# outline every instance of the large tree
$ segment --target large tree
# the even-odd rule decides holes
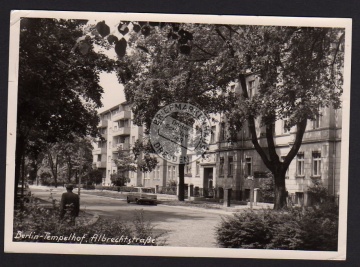
[[[281,209],[285,204],[285,174],[289,165],[299,150],[308,120],[313,120],[320,115],[321,108],[328,107],[339,108],[342,91],[342,76],[345,29],[334,28],[227,25],[210,25],[144,22],[132,22],[133,34],[128,43],[124,38],[115,42],[115,49],[120,59],[118,79],[125,84],[126,99],[133,103],[134,120],[137,125],[144,125],[147,131],[157,110],[170,103],[177,102],[188,102],[204,110],[208,114],[224,111],[228,123],[231,141],[236,142],[243,127],[249,127],[254,147],[261,157],[267,168],[272,172],[275,182],[275,209]],[[286,119],[288,128],[294,127],[296,131],[294,144],[282,163],[276,151],[273,127],[275,121]],[[255,96],[249,95],[246,78],[251,72],[260,78],[260,85]],[[240,82],[242,90],[240,94],[235,94],[226,90],[230,81]],[[260,123],[261,128],[265,128],[267,145],[261,146],[259,142],[260,133],[255,121]],[[179,200],[183,199],[183,166],[179,165],[180,193]],[[127,26],[129,22],[119,24],[119,31],[123,34],[129,32]],[[131,52],[126,52],[127,42],[131,48]],[[103,30],[104,36],[108,34]]]
[[[240,67],[237,78],[242,88],[242,92],[233,103],[230,103],[228,112],[229,124],[232,140],[237,139],[237,134],[245,124],[249,127],[252,143],[266,166],[274,176],[275,188],[275,209],[282,209],[286,203],[285,175],[290,164],[299,151],[308,120],[315,120],[317,116],[321,116],[321,110],[325,107],[332,107],[336,109],[340,107],[342,91],[342,80],[344,33],[344,29],[320,28],[283,27],[268,27],[262,26],[237,29],[235,35],[239,34],[242,38],[231,38],[229,47],[238,58]],[[282,162],[277,153],[274,138],[274,125],[277,120],[286,120],[288,129],[294,127],[296,131],[294,141],[288,153]],[[254,96],[250,96],[246,80],[246,73],[249,70],[260,78],[260,83],[257,92]],[[256,119],[265,130],[267,145],[261,146],[259,142],[260,130],[256,125]]]
[[[113,62],[104,55],[94,51],[94,44],[98,38],[84,38],[83,26],[87,21],[28,18],[22,18],[20,28],[19,74],[18,95],[17,129],[15,167],[15,184],[19,183],[21,166],[27,153],[31,150],[42,150],[41,144],[47,144],[62,141],[71,141],[74,136],[83,137],[87,135],[97,136],[98,117],[95,109],[101,107],[101,95],[103,90],[98,83],[100,71],[110,71]],[[15,186],[15,196],[17,187]]]
[[[177,103],[189,103],[203,111],[208,118],[213,114],[224,111],[226,100],[225,92],[227,87],[226,76],[230,70],[225,66],[208,63],[218,53],[216,49],[224,44],[215,31],[209,31],[209,35],[205,36],[201,32],[207,32],[211,27],[207,25],[198,25],[200,29],[196,32],[190,33],[193,29],[192,25],[183,25],[182,29],[174,30],[174,25],[168,24],[161,28],[157,27],[152,29],[153,33],[145,38],[135,33],[129,41],[137,49],[123,60],[133,77],[126,82],[125,89],[125,94],[128,101],[132,103],[135,124],[144,126],[145,133],[149,133],[152,120],[160,109],[170,104]],[[179,162],[179,193],[178,197],[179,201],[184,201],[184,191],[185,162]],[[188,125],[194,123],[194,119],[179,112],[170,116]],[[190,55],[182,47],[178,47],[178,41],[182,38],[184,44],[192,40],[194,46]],[[187,152],[183,146],[181,155],[186,156]],[[213,39],[215,44],[209,44],[209,39]],[[214,73],[213,77],[209,77],[209,73]],[[171,33],[171,36],[163,33]]]

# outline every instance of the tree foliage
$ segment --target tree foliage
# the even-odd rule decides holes
[[[95,169],[91,170],[88,174],[88,182],[92,184],[101,184],[102,182],[102,171],[101,171],[97,169]]]
[[[100,71],[111,71],[114,63],[104,55],[94,51],[94,45],[96,38],[89,38],[79,41],[84,35],[83,26],[87,21],[75,20],[65,20],[30,18],[22,18],[20,28],[19,74],[18,95],[16,164],[15,176],[16,184],[19,179],[22,160],[31,150],[40,151],[50,143],[61,141],[71,141],[74,136],[83,137],[87,135],[96,136],[98,120],[96,109],[101,107],[101,95],[103,90],[98,83]]]
[[[77,182],[79,176],[87,176],[92,170],[92,146],[90,138],[82,138],[74,137],[72,141],[65,141],[49,144],[44,150],[44,160],[42,166],[43,170],[47,169],[51,172],[53,180],[55,187],[57,187],[60,178],[62,183],[68,183]]]
[[[110,178],[112,183],[115,185],[119,186],[123,186],[127,183],[130,182],[129,173],[130,172],[136,172],[137,168],[136,166],[136,162],[134,158],[129,152],[129,151],[119,149],[117,152],[117,156],[114,160],[115,165],[116,164],[117,168],[117,172],[112,174],[111,174]]]
[[[261,157],[264,163],[274,176],[275,184],[275,210],[285,206],[285,173],[300,147],[308,120],[313,120],[321,114],[321,108],[326,107],[340,108],[342,92],[342,72],[344,57],[344,29],[338,28],[267,26],[245,25],[228,25],[161,23],[145,22],[120,22],[119,32],[124,35],[128,34],[131,23],[132,29],[129,41],[122,39],[116,42],[115,48],[120,60],[118,71],[119,81],[125,84],[125,92],[127,100],[133,103],[134,121],[137,125],[145,125],[147,131],[155,113],[165,105],[175,102],[188,102],[203,110],[208,114],[222,112],[227,117],[231,141],[236,142],[243,127],[249,126],[254,147]],[[295,142],[282,163],[276,152],[273,131],[274,121],[287,119],[287,128],[296,127]],[[260,83],[256,96],[249,95],[246,78],[251,73],[259,78]],[[262,147],[258,142],[259,134],[255,126],[258,121],[264,129],[267,145]],[[237,81],[243,90],[238,94],[229,91],[228,86],[231,81]],[[180,166],[180,189],[183,183],[182,173]],[[108,31],[103,26],[101,35],[107,35]],[[131,53],[127,53],[128,47],[132,48]]]

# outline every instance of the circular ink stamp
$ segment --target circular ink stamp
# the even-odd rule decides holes
[[[154,117],[151,123],[150,130],[150,141],[155,151],[160,157],[169,162],[176,164],[187,164],[200,158],[207,150],[210,142],[211,130],[211,126],[209,121],[204,112],[195,106],[188,103],[174,103],[166,106],[159,110]]]

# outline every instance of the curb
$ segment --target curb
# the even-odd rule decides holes
[[[173,207],[189,210],[196,211],[196,210],[210,213],[219,214],[227,214],[236,212],[241,210],[230,210],[220,209],[204,208],[189,206],[177,206],[173,205],[161,204],[162,206]]]

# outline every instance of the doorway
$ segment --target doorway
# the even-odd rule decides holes
[[[213,196],[213,168],[204,168],[204,175],[203,184],[204,194],[206,197],[210,197]]]

